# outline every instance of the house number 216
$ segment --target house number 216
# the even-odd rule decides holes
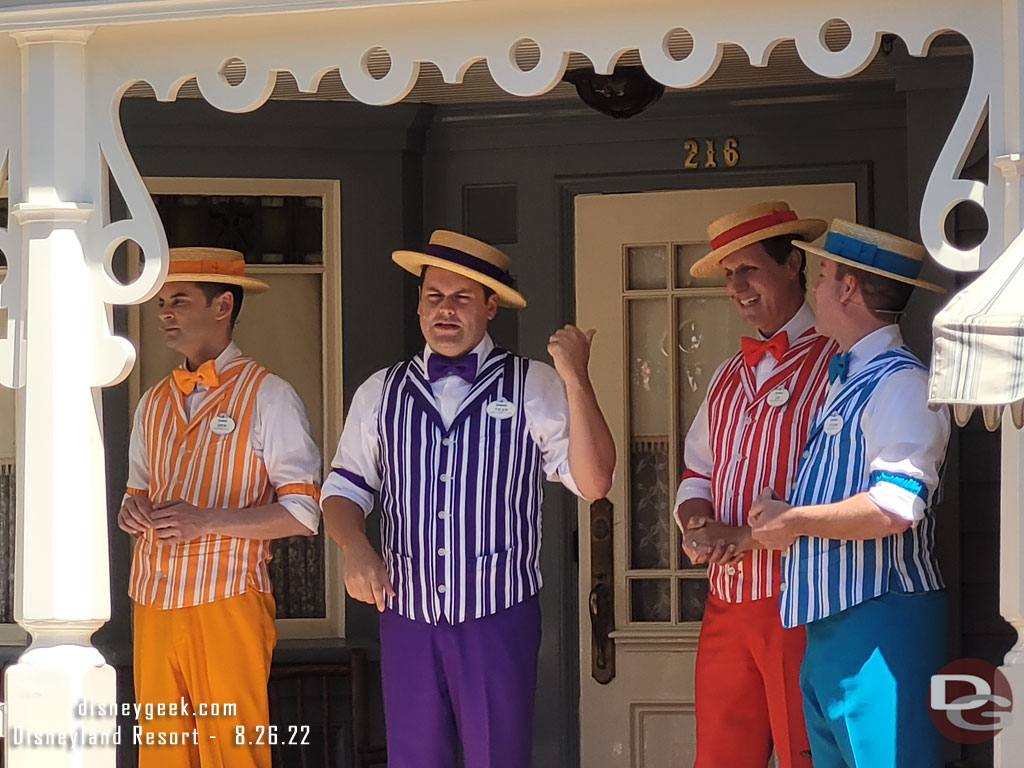
[[[689,169],[706,168],[718,168],[720,163],[727,167],[733,167],[737,165],[740,159],[738,140],[732,136],[720,141],[713,139],[689,139],[683,142],[685,156],[684,163],[684,168]]]

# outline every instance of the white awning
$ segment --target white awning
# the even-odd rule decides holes
[[[1024,233],[1021,233],[990,267],[970,285],[961,291],[938,313],[933,322],[933,349],[929,396],[931,403],[951,403],[957,423],[964,425],[977,405],[983,408],[986,426],[992,430],[998,428],[1004,407],[1010,406],[1014,423],[1019,428],[1024,427]]]

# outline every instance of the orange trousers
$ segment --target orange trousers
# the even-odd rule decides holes
[[[234,597],[197,606],[164,610],[136,603],[134,609],[134,666],[136,703],[141,707],[138,721],[133,724],[132,740],[139,746],[139,768],[271,768],[271,756],[267,728],[269,721],[267,686],[273,649],[276,639],[274,598],[268,593],[249,591]]]
[[[732,604],[708,595],[698,646],[695,677],[697,768],[765,768],[774,746],[780,768],[811,768],[808,739],[805,728],[799,675],[805,644],[804,628],[786,629],[782,628],[777,598]]]

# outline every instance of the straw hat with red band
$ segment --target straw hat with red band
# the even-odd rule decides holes
[[[423,252],[403,250],[392,252],[393,261],[407,271],[419,276],[425,266],[434,266],[457,273],[478,282],[494,291],[500,305],[513,308],[524,308],[527,300],[514,288],[514,281],[509,271],[510,259],[506,254],[490,245],[474,238],[446,230],[435,230]]]
[[[780,235],[800,235],[806,240],[815,240],[828,228],[826,222],[818,219],[800,219],[787,203],[779,201],[761,203],[743,211],[728,214],[714,221],[707,228],[708,237],[713,250],[690,267],[690,274],[694,277],[706,277],[721,274],[720,262],[728,255],[748,245]]]
[[[269,290],[269,285],[262,281],[245,275],[245,261],[242,253],[234,250],[208,247],[180,247],[169,249],[170,261],[166,282],[213,282],[240,286],[248,293],[261,293]]]

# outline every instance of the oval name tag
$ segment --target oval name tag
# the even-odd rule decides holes
[[[515,412],[515,404],[502,397],[488,404],[485,412],[491,417],[497,419],[507,419],[512,417]]]
[[[823,431],[828,435],[833,436],[837,434],[842,430],[844,423],[842,416],[837,413],[833,413],[824,421]]]
[[[210,429],[214,434],[221,435],[230,434],[235,428],[235,423],[231,417],[226,413],[216,415],[211,421]]]
[[[790,391],[784,387],[780,386],[771,391],[767,397],[767,402],[770,407],[779,407],[786,404],[790,398]]]

